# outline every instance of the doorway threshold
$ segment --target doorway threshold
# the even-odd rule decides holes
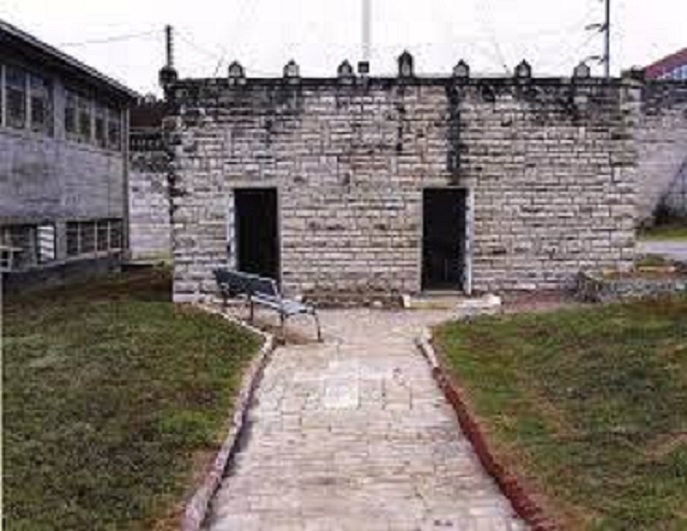
[[[478,296],[468,295],[464,292],[460,290],[434,290],[430,291],[424,291],[415,295],[409,295],[404,297],[404,307],[408,309],[419,309],[452,310],[462,313],[475,310],[486,313],[492,312],[497,313],[501,306],[501,298],[493,294],[487,294]]]

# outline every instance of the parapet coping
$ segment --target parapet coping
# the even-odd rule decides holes
[[[642,85],[642,82],[629,78],[612,78],[536,77],[527,78],[499,77],[475,77],[463,79],[452,76],[415,76],[407,78],[384,76],[372,77],[357,76],[349,78],[329,77],[304,77],[294,78],[272,77],[247,77],[234,80],[227,78],[186,78],[175,81],[171,86],[171,90],[188,88],[205,87],[228,88],[238,90],[255,87],[313,87],[381,87],[404,86],[408,87],[421,86],[459,87],[482,86],[486,85],[510,87],[527,86],[571,86],[594,87],[625,87]]]

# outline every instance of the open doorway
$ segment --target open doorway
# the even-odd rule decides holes
[[[235,223],[237,246],[236,262],[238,270],[279,280],[279,247],[278,224],[277,192],[275,188],[257,188],[253,189],[234,189]]]
[[[466,266],[466,235],[467,193],[466,189],[450,188],[423,189],[423,231],[422,254],[422,290],[465,290]]]

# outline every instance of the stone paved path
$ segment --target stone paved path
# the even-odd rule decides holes
[[[526,527],[513,516],[511,506],[481,468],[469,444],[460,431],[455,416],[431,378],[430,370],[413,343],[422,326],[446,320],[448,314],[440,312],[390,312],[366,310],[321,312],[326,343],[282,347],[276,350],[257,392],[256,402],[250,411],[251,428],[246,441],[212,505],[209,527],[212,531],[241,530],[445,530],[518,530]]]

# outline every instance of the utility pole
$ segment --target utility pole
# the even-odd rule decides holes
[[[610,78],[610,68],[611,64],[610,43],[611,35],[610,31],[611,27],[611,0],[602,0],[605,4],[605,19],[603,23],[597,23],[591,24],[585,27],[586,30],[592,30],[604,34],[604,46],[602,55],[593,55],[586,58],[597,62],[604,65],[604,76],[606,79]]]
[[[603,27],[605,32],[604,45],[604,54],[603,58],[604,64],[604,71],[606,79],[610,78],[610,29],[611,4],[611,0],[605,0],[605,22]]]
[[[171,25],[165,25],[166,49],[166,66],[172,68],[174,67],[173,46],[173,29]]]
[[[371,0],[362,0],[362,60],[369,63],[371,52]]]

